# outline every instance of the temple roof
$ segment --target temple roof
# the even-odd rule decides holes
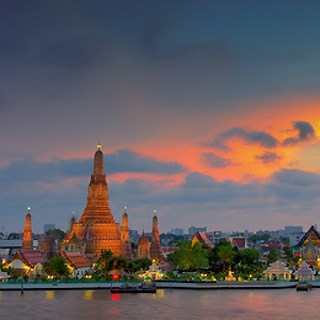
[[[319,233],[313,225],[309,228],[309,229],[300,240],[296,246],[299,247],[303,246],[304,242],[308,239],[314,238],[312,239],[314,240],[319,240],[320,242],[320,235]]]
[[[68,252],[62,251],[62,255],[72,267],[76,269],[83,268],[91,267],[91,263],[88,258],[84,255],[78,252]]]
[[[33,267],[39,263],[43,264],[45,262],[45,258],[43,254],[40,251],[36,250],[19,250],[14,257],[14,259],[13,260],[18,258],[19,259],[24,263],[29,266]]]

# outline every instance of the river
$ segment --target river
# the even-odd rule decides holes
[[[152,320],[163,319],[173,319],[177,320],[184,319],[217,319],[221,320],[230,319],[262,320],[293,319],[318,319],[318,309],[320,298],[320,289],[315,289],[309,292],[297,292],[293,289],[271,290],[223,290],[207,291],[185,290],[169,290],[159,289],[156,294],[110,294],[107,290],[61,291],[26,291],[21,297],[19,292],[10,292],[6,291],[0,292],[0,319],[47,320],[78,320],[87,319],[91,320],[110,319],[148,319]]]

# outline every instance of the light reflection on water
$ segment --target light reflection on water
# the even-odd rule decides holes
[[[318,319],[318,307],[320,299],[320,290],[315,289],[310,292],[297,292],[293,289],[277,290],[257,290],[253,291],[241,290],[207,291],[185,290],[168,290],[158,289],[156,294],[112,294],[106,290],[95,291],[91,290],[77,291],[26,291],[21,297],[19,292],[0,292],[0,319],[8,318],[12,319],[37,320],[66,319],[71,320],[98,319],[148,319],[152,320],[163,319],[175,319],[179,320],[194,319],[218,319],[224,320],[228,319],[265,320],[301,319],[302,314],[304,319]]]
[[[45,291],[45,298],[48,300],[54,300],[55,298],[55,291],[49,290],[50,291]]]

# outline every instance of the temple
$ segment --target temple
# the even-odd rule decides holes
[[[316,228],[312,225],[309,229],[300,240],[294,249],[295,253],[295,255],[300,257],[303,260],[307,262],[307,264],[318,270],[320,270],[320,235]]]
[[[98,145],[94,156],[93,171],[88,189],[87,204],[79,220],[72,219],[70,229],[65,238],[63,246],[66,251],[77,251],[81,247],[84,254],[98,256],[104,251],[111,250],[114,255],[122,255],[124,251],[121,241],[121,235],[119,226],[115,221],[109,203],[109,196],[108,187],[104,170],[104,161],[103,157],[102,146]],[[128,237],[126,231],[128,226],[124,226],[123,233],[124,240],[128,242]]]
[[[27,209],[27,214],[26,212],[24,223],[23,236],[22,247],[24,251],[31,251],[33,248],[32,229],[32,224],[31,209],[29,206]]]

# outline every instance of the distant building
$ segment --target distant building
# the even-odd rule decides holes
[[[231,239],[230,237],[231,243],[234,247],[235,247],[239,249],[243,249],[247,248],[247,239],[244,237],[232,237]]]
[[[129,229],[129,235],[130,239],[133,243],[137,243],[139,239],[139,232],[136,230]]]
[[[285,226],[283,231],[282,236],[288,238],[290,246],[295,246],[300,240],[303,236],[304,235],[303,228],[302,226]]]
[[[183,236],[185,232],[185,230],[181,228],[175,228],[173,229],[172,229],[168,232],[171,234],[178,236]]]
[[[43,228],[43,232],[45,233],[51,230],[57,229],[56,228],[55,224],[44,224]]]
[[[198,227],[193,226],[189,227],[188,232],[190,236],[191,234],[191,236],[198,232],[207,232],[207,227]]]

